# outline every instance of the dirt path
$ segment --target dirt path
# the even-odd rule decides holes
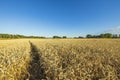
[[[30,66],[28,70],[28,71],[30,75],[29,80],[48,80],[44,77],[46,77],[44,69],[42,66],[40,60],[41,62],[40,56],[36,47],[30,42],[31,48],[31,55],[32,61],[30,62]]]

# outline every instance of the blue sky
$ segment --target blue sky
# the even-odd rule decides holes
[[[94,34],[99,33],[108,29],[116,27],[120,25],[120,0],[0,0],[0,33],[20,34],[26,35],[30,35],[49,36],[57,35],[61,36],[65,35],[70,37],[75,36],[85,35],[89,33]]]

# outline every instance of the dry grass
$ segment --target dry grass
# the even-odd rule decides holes
[[[120,80],[120,40],[118,39],[40,39],[30,39],[30,43],[29,44],[29,40],[14,40],[4,41],[0,41],[0,75],[0,80],[23,80],[28,78],[28,80],[43,80],[41,79],[50,80]]]

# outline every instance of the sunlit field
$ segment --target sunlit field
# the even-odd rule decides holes
[[[28,41],[24,40],[0,40],[0,80],[22,80],[26,77],[27,73],[27,69],[29,65],[30,59],[30,45]]]
[[[18,39],[14,40],[0,40],[0,80],[120,80],[120,40],[118,39]]]

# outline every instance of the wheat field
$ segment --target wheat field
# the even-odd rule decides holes
[[[120,40],[118,39],[18,39],[14,40],[0,40],[0,80],[120,80]]]

